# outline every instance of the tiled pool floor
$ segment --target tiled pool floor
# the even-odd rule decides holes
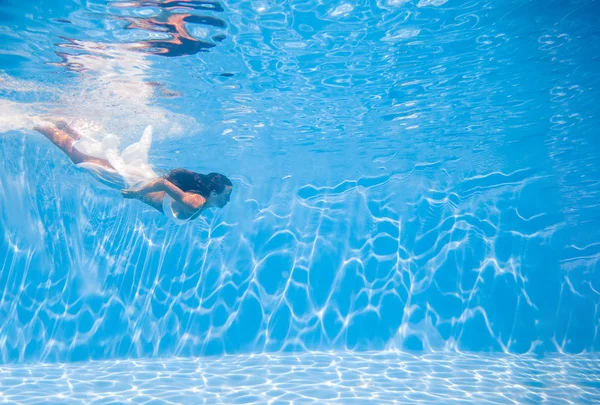
[[[528,355],[434,354],[419,355],[393,352],[362,352],[292,353],[233,355],[217,357],[153,359],[62,364],[0,365],[0,403],[37,404],[117,404],[124,403],[147,404],[323,404],[328,403],[351,404],[469,404],[589,404],[600,403],[600,355],[555,355],[538,358]]]

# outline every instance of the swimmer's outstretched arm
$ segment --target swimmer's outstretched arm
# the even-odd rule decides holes
[[[159,178],[135,189],[122,190],[122,194],[124,198],[140,199],[147,194],[157,192],[165,192],[174,200],[193,210],[199,210],[205,203],[205,198],[198,194],[185,192],[166,179],[162,178]]]

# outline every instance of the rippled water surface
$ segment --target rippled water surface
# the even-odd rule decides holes
[[[600,4],[593,0],[530,1],[424,0],[322,1],[77,0],[1,1],[0,5],[0,365],[0,399],[42,404],[46,383],[67,402],[107,401],[113,387],[122,400],[188,402],[188,393],[210,403],[245,401],[235,388],[239,381],[247,382],[247,402],[265,403],[265,395],[282,402],[396,400],[404,403],[509,402],[526,393],[529,403],[591,403],[598,400],[596,350],[600,349],[600,155],[598,101],[600,97],[600,38],[597,26]],[[230,204],[181,227],[137,201],[126,200],[76,167],[45,138],[32,130],[32,117],[64,117],[73,127],[99,138],[108,133],[117,134],[125,144],[138,140],[147,124],[155,129],[150,161],[161,172],[177,167],[227,174],[235,184]],[[169,370],[163,394],[132,389],[161,380],[157,368]],[[427,374],[428,356],[444,370],[440,375]],[[225,377],[221,360],[239,372],[239,377]],[[504,370],[500,379],[490,377],[487,366]],[[84,382],[75,375],[83,368],[91,374]],[[404,367],[404,352],[416,353]],[[387,372],[403,374],[396,380],[384,377]],[[550,368],[538,375],[534,364]],[[366,385],[353,385],[363,375]]]

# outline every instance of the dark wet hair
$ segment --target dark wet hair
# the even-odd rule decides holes
[[[232,186],[231,181],[224,175],[217,173],[210,173],[207,175],[198,173],[182,168],[178,168],[171,171],[163,177],[165,178],[183,191],[195,193],[207,198],[213,190],[218,194],[222,193],[226,186]]]

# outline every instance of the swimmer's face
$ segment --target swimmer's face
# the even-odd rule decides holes
[[[222,193],[218,194],[217,193],[213,191],[210,196],[209,199],[209,204],[214,207],[223,208],[230,200],[231,193],[232,191],[232,187],[230,186],[226,186]]]

